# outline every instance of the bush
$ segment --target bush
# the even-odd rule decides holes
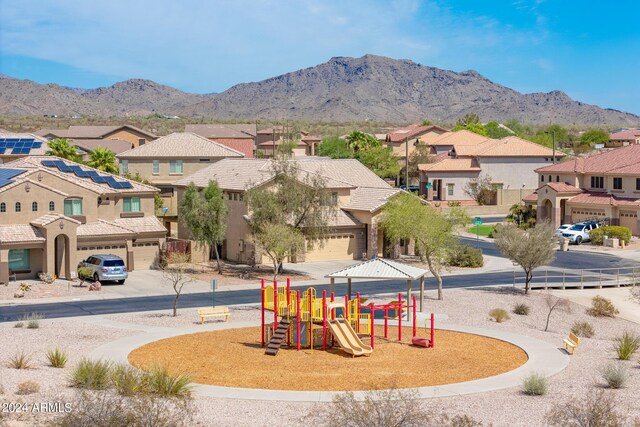
[[[22,328],[24,325],[25,324],[21,321],[19,321],[14,324],[14,328]]]
[[[17,387],[16,394],[21,395],[28,395],[33,394],[39,392],[40,388],[40,385],[36,382],[31,380],[27,380],[17,384]]]
[[[452,417],[446,414],[442,414],[435,425],[439,427],[482,427],[483,423],[467,415],[456,415]]]
[[[468,245],[456,245],[448,252],[447,264],[451,266],[462,267],[478,268],[483,266],[483,259],[482,250]]]
[[[603,389],[593,389],[584,397],[576,397],[569,400],[564,403],[556,404],[546,415],[546,420],[549,425],[563,427],[581,427],[586,426],[601,427],[621,427],[626,425],[626,415],[618,410],[616,401],[613,395],[604,391]]]
[[[77,271],[78,277],[83,280],[90,279],[93,277],[93,271],[91,268],[87,267],[80,267]]]
[[[113,386],[120,395],[127,396],[132,396],[141,393],[146,393],[149,389],[147,376],[142,372],[126,364],[117,364],[112,368],[111,378]]]
[[[593,230],[589,233],[589,237],[593,245],[604,245],[604,237],[605,235],[611,238],[617,238],[621,241],[623,241],[627,244],[630,242],[632,234],[631,230],[627,227],[619,226],[604,226]]]
[[[30,356],[24,353],[25,352],[20,352],[14,356],[9,359],[6,365],[7,367],[15,369],[30,369],[32,368]]]
[[[592,316],[597,317],[615,317],[619,312],[612,302],[608,299],[598,295],[592,298],[591,307],[586,310],[586,313]]]
[[[521,315],[525,316],[529,314],[530,310],[530,308],[528,305],[520,303],[521,304],[516,304],[512,310],[514,314]]]
[[[547,379],[542,375],[537,373],[533,373],[523,379],[522,386],[522,390],[524,394],[531,395],[542,395],[546,394],[548,388],[548,384]]]
[[[640,347],[640,337],[632,332],[626,331],[620,336],[615,338],[616,343],[614,347],[617,353],[619,360],[629,360],[635,353]]]
[[[488,237],[491,238],[495,238],[498,233],[503,226],[502,224],[496,224],[496,226],[495,224],[490,232],[489,231]]]
[[[46,355],[49,362],[52,367],[57,368],[64,368],[68,360],[68,355],[64,352],[55,347],[55,349],[47,351]]]
[[[146,375],[146,380],[150,392],[165,397],[190,397],[192,392],[191,381],[190,377],[186,375],[171,375],[165,367],[153,367]]]
[[[493,309],[489,312],[489,316],[495,320],[495,322],[500,323],[510,319],[510,317],[506,310],[499,308],[495,308],[497,309]]]
[[[26,323],[28,329],[38,329],[40,325],[40,320],[42,320],[43,316],[37,313],[32,313],[21,317],[19,320],[22,324]]]
[[[580,337],[584,337],[589,338],[593,337],[595,333],[593,326],[589,322],[585,321],[575,321],[571,328],[571,332]]]
[[[39,274],[38,272],[38,278],[42,281],[48,284],[52,284],[55,280],[54,276],[52,275],[53,274],[40,272]]]
[[[69,381],[72,387],[97,390],[103,390],[109,387],[110,383],[110,370],[111,366],[109,362],[98,360],[99,361],[94,361],[87,359],[82,359],[75,367],[72,372]]]
[[[618,389],[623,387],[627,381],[629,375],[627,370],[625,366],[619,363],[614,365],[613,363],[607,365],[600,370],[603,378],[607,384],[609,388]]]

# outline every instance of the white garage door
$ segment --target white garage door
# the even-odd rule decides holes
[[[601,220],[605,218],[605,211],[601,210],[586,208],[573,208],[572,211],[571,222],[575,223],[583,221],[590,219],[601,219]]]
[[[333,235],[325,241],[324,247],[320,248],[317,244],[305,254],[305,261],[310,262],[317,261],[346,260],[359,259],[363,254],[357,254],[357,240],[354,234],[346,234],[344,235]]]
[[[134,266],[135,270],[146,270],[151,268],[157,263],[159,252],[159,246],[157,242],[151,243],[138,243],[134,244],[133,248]]]
[[[638,220],[637,212],[629,211],[631,212],[620,212],[620,225],[626,227],[631,228],[632,234],[636,236],[639,235]]]
[[[77,254],[78,258],[78,262],[87,259],[89,256],[103,254],[110,254],[118,256],[127,264],[127,253],[125,244],[119,245],[107,245],[109,244],[101,246],[79,246]]]

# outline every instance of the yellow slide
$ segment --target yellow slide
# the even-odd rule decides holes
[[[337,341],[343,351],[354,356],[369,355],[372,351],[371,347],[363,343],[349,323],[342,318],[338,319],[328,321],[329,329]]]

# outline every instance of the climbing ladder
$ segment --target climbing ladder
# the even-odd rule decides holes
[[[285,340],[290,324],[289,317],[283,317],[278,324],[276,329],[270,339],[266,347],[265,354],[275,356],[279,350]]]

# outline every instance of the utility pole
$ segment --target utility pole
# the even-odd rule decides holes
[[[553,154],[552,163],[555,164],[556,162],[556,143],[555,134],[555,130],[553,130],[552,133],[553,152]]]
[[[408,142],[408,138],[406,137],[405,137],[405,185],[406,189],[404,190],[409,191],[409,171],[408,166],[409,168],[408,160],[409,162]]]

